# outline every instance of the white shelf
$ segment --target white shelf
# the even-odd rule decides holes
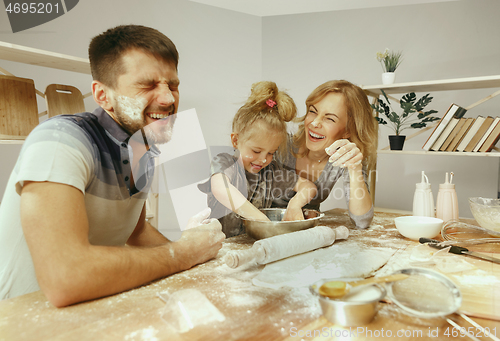
[[[500,157],[500,152],[455,152],[433,151],[405,151],[383,150],[378,150],[377,153],[380,154],[408,155],[423,155],[446,156],[467,156],[488,157]]]
[[[445,91],[473,89],[492,88],[500,88],[500,75],[493,76],[476,77],[452,79],[427,81],[404,83],[398,83],[387,85],[362,86],[362,89],[374,95],[381,95],[383,90],[388,94],[394,94],[412,92],[422,92]]]
[[[23,144],[24,142],[24,140],[0,140],[0,144]]]
[[[8,43],[4,42],[0,42],[0,59],[33,65],[46,67],[75,72],[87,74],[90,74],[90,64],[88,59],[81,58],[57,53]]]
[[[399,94],[413,92],[424,92],[447,91],[479,89],[494,88],[500,88],[500,75],[489,76],[462,78],[414,82],[408,83],[400,83],[385,85],[361,86],[367,95],[377,98],[382,95],[382,89],[389,96],[392,94]],[[500,157],[500,153],[496,151],[494,152],[459,152],[423,151],[394,151],[385,149],[376,151],[379,154],[407,155],[423,155],[446,156],[464,156],[487,157]],[[468,110],[500,94],[499,89],[496,92],[467,107]],[[374,203],[375,196],[375,177],[370,180],[371,195]],[[412,134],[413,137],[419,134]],[[500,173],[499,175],[499,183],[500,181]]]

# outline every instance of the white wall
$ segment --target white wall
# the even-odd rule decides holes
[[[399,6],[273,17],[263,18],[263,78],[274,80],[289,89],[301,112],[305,113],[305,99],[314,88],[325,81],[333,79],[346,79],[358,85],[380,85],[382,69],[376,58],[376,52],[387,48],[404,51],[404,59],[396,74],[396,82],[407,82],[500,74],[500,22],[497,16],[500,11],[500,2],[495,0],[473,1],[462,1],[431,4]],[[378,159],[378,181],[376,185],[376,206],[412,211],[412,202],[415,183],[419,181],[421,170],[425,170],[432,184],[433,194],[437,196],[439,182],[444,183],[445,172],[453,171],[459,200],[460,216],[471,217],[467,198],[473,196],[497,197],[499,159],[472,157],[408,156],[380,155]],[[441,116],[452,102],[467,106],[492,93],[495,89],[453,92],[433,92],[434,101],[427,107],[438,111]],[[500,116],[500,96],[469,111],[467,116],[487,115]],[[405,143],[404,150],[419,150],[431,132],[427,132]],[[379,147],[388,145],[387,135],[392,132],[382,125],[379,136]],[[329,200],[321,208],[345,207],[344,200]],[[407,130],[406,135],[412,134],[414,130]]]
[[[91,38],[111,27],[122,24],[139,24],[153,27],[161,31],[171,38],[180,52],[179,75],[181,82],[181,99],[180,110],[196,107],[201,119],[205,137],[210,144],[229,144],[230,125],[226,120],[213,120],[213,116],[231,118],[235,111],[247,97],[251,84],[261,78],[261,18],[182,0],[169,0],[165,1],[145,0],[138,1],[130,0],[81,0],[75,8],[63,16],[43,25],[24,31],[12,34],[5,11],[0,11],[0,41],[8,42],[84,58],[88,58],[87,49]],[[90,91],[91,76],[10,62],[1,61],[1,66],[17,76],[33,78],[37,88],[43,92],[47,85],[54,82],[76,85],[83,93]],[[87,110],[93,110],[96,106],[92,98],[88,98],[86,104]],[[42,98],[38,97],[40,109],[45,111],[45,105]]]
[[[304,100],[313,88],[327,80],[344,78],[360,85],[380,84],[381,69],[374,54],[387,48],[404,51],[404,60],[397,73],[397,81],[402,82],[500,74],[500,46],[498,42],[500,23],[496,17],[500,10],[500,3],[496,0],[483,0],[480,7],[474,0],[428,4],[261,18],[181,0],[152,1],[110,0],[83,0],[71,11],[56,20],[26,31],[12,34],[4,11],[0,11],[0,40],[16,44],[87,58],[87,47],[91,37],[114,25],[131,23],[152,26],[167,34],[176,44],[180,52],[181,110],[196,107],[206,141],[211,145],[228,145],[231,119],[237,109],[246,98],[253,82],[263,79],[276,81],[281,88],[288,89],[303,114]],[[444,171],[454,171],[460,203],[460,216],[471,216],[465,200],[470,196],[496,197],[499,159],[426,156],[410,157],[385,156],[379,158],[379,180],[377,184],[377,206],[409,210],[415,183],[421,170],[427,171],[436,196],[438,184],[444,181]],[[1,61],[0,66],[19,76],[33,78],[38,89],[43,91],[49,83],[73,84],[85,93],[90,90],[90,76]],[[435,99],[429,107],[444,112],[452,101],[465,107],[493,91],[477,91],[432,93]],[[499,115],[497,98],[470,111],[470,115]],[[427,134],[406,143],[405,149],[419,150]],[[380,146],[386,145],[388,130],[381,127]],[[13,165],[2,162],[1,183],[8,181],[2,174]],[[323,208],[344,205],[341,201],[329,201]],[[0,150],[2,160],[13,159],[11,153]],[[96,108],[93,99],[87,99],[87,111]],[[40,110],[45,110],[44,100],[38,97]],[[168,217],[170,211],[165,209],[164,214]]]

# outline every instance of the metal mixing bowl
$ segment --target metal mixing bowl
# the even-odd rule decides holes
[[[469,200],[470,208],[473,215],[478,224],[483,228],[495,232],[495,236],[499,236],[500,230],[500,199],[493,199],[478,197],[470,197]]]
[[[367,324],[371,322],[378,311],[378,302],[384,298],[386,294],[385,288],[377,284],[367,286],[361,289],[366,292],[367,288],[370,292],[365,299],[349,299],[347,295],[343,298],[334,299],[323,296],[317,292],[323,283],[334,280],[350,281],[350,279],[340,279],[325,279],[317,282],[310,286],[310,291],[314,296],[318,298],[323,314],[327,320],[335,324],[343,326],[359,326]],[[360,292],[361,296],[364,293]]]
[[[315,226],[324,215],[325,214],[315,210],[303,209],[305,220],[295,221],[282,221],[282,220],[287,209],[275,208],[260,209],[271,221],[262,221],[250,220],[242,218],[243,224],[246,230],[246,233],[251,237],[255,239],[262,239],[282,234],[306,229]]]

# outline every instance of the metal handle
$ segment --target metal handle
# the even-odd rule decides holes
[[[419,238],[419,242],[423,244],[427,244],[432,247],[437,249],[441,249],[445,248],[450,247],[450,248],[449,252],[455,254],[463,254],[469,251],[467,248],[462,247],[454,245],[452,246],[444,245],[440,245],[440,242],[436,240],[422,237],[423,238]]]

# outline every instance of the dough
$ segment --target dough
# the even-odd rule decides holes
[[[284,286],[295,287],[308,286],[319,280],[323,279],[346,278],[364,278],[369,276],[373,272],[383,266],[396,251],[395,249],[387,248],[369,248],[363,247],[356,243],[356,242],[347,241],[333,245],[329,247],[298,255],[266,265],[260,274],[253,279],[253,284],[257,286],[267,287],[276,289]]]

